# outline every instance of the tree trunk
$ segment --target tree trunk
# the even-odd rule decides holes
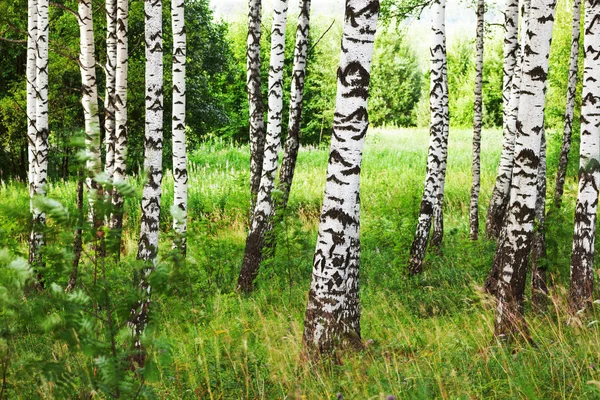
[[[447,150],[445,99],[444,98],[447,94],[444,71],[446,61],[445,32],[445,0],[437,0],[432,4],[433,18],[432,16],[433,35],[431,49],[430,96],[431,121],[430,126],[430,141],[428,154],[426,178],[415,237],[410,250],[410,257],[408,267],[410,273],[414,274],[422,272],[422,267],[432,222],[432,218],[439,196],[443,179],[442,172],[445,167],[445,154]]]
[[[121,236],[123,213],[124,198],[119,189],[119,185],[125,184],[126,174],[127,146],[127,102],[128,58],[128,0],[117,0],[117,44],[115,78],[115,96],[114,100],[116,129],[115,127],[113,183],[114,185],[112,196],[112,204],[113,208],[111,216],[110,227],[114,232],[114,241],[113,245],[114,251],[118,257],[120,253]]]
[[[78,273],[78,268],[83,248],[82,243],[82,235],[84,220],[84,212],[83,208],[84,196],[83,192],[84,183],[83,172],[79,170],[79,176],[77,188],[77,199],[78,221],[78,225],[75,231],[74,236],[73,248],[74,254],[72,269],[65,292],[71,292],[75,287],[77,283]]]
[[[548,289],[546,281],[546,267],[543,262],[546,257],[545,226],[545,213],[547,181],[546,175],[547,171],[546,158],[546,144],[545,131],[542,129],[540,153],[540,160],[537,178],[537,197],[535,209],[536,228],[534,230],[531,261],[532,267],[532,304],[536,310],[542,311],[546,308],[548,293]]]
[[[571,263],[569,302],[572,312],[587,308],[591,305],[593,290],[593,267],[595,232],[600,179],[600,67],[600,0],[587,0],[585,8],[584,50],[585,48],[581,121],[581,132],[579,182],[578,195],[575,216],[575,225]]]
[[[564,126],[563,139],[561,147],[554,196],[554,203],[556,207],[560,207],[563,193],[569,154],[571,143],[576,92],[577,88],[578,60],[580,29],[581,0],[574,0],[573,7],[572,32],[569,73],[566,108],[564,118]]]
[[[495,185],[491,197],[486,220],[486,235],[491,238],[497,238],[502,227],[508,201],[509,188],[512,174],[514,138],[507,127],[512,113],[510,105],[512,94],[513,80],[518,74],[514,72],[517,61],[517,54],[519,46],[518,39],[518,16],[519,4],[518,0],[508,0],[505,13],[505,25],[503,79],[503,146]]]
[[[80,49],[79,62],[82,81],[82,104],[84,113],[85,129],[86,163],[86,188],[88,195],[88,219],[95,227],[99,228],[96,204],[98,193],[101,189],[94,177],[101,172],[100,135],[100,128],[98,112],[98,103],[96,79],[96,64],[91,0],[78,0],[78,20],[80,32]]]
[[[253,288],[253,283],[258,273],[262,257],[262,252],[268,227],[273,214],[274,207],[272,194],[278,163],[278,155],[281,145],[282,110],[283,106],[282,98],[283,94],[283,75],[287,5],[287,0],[275,0],[274,5],[274,17],[271,36],[271,54],[269,80],[269,108],[267,130],[260,186],[247,239],[243,262],[237,285],[238,289],[244,292],[250,292]]]
[[[474,101],[474,117],[473,126],[474,130],[473,137],[472,170],[472,184],[470,200],[470,236],[471,240],[477,240],[479,231],[479,214],[478,206],[480,190],[480,148],[482,124],[482,94],[483,72],[484,38],[484,21],[485,5],[484,0],[478,0],[477,7],[477,41],[476,45],[477,49],[476,74]]]
[[[505,222],[495,257],[501,271],[498,287],[495,334],[499,337],[512,336],[522,334],[529,339],[523,315],[523,298],[535,218],[535,212],[537,193],[537,179],[540,160],[541,134],[543,130],[545,97],[548,63],[556,0],[543,0],[531,7],[524,36],[524,51],[522,67],[520,97],[517,118],[517,132],[514,151],[514,163],[509,203]]]
[[[260,63],[261,16],[261,0],[249,0],[248,28],[247,45],[247,91],[249,107],[250,143],[250,163],[251,185],[251,208],[252,212],[254,209],[259,190],[262,173],[265,138],[265,130],[263,104],[261,86]]]
[[[147,322],[151,288],[148,278],[155,266],[158,250],[159,228],[161,206],[162,160],[163,136],[163,65],[162,34],[162,0],[145,0],[145,54],[146,58],[145,77],[146,86],[145,95],[146,102],[144,170],[148,180],[144,186],[141,204],[142,213],[137,258],[143,262],[143,268],[137,279],[140,290],[143,297],[132,311],[130,323],[134,332],[135,347],[138,352],[136,359],[140,365],[144,364],[145,357],[140,340],[140,336],[144,329]]]
[[[187,208],[187,184],[188,180],[185,123],[186,101],[186,86],[185,82],[186,64],[186,38],[184,12],[184,0],[172,0],[171,6],[173,41],[173,55],[172,74],[173,78],[172,129],[173,168],[174,188],[174,206],[178,211],[173,220],[173,227],[177,237],[174,244],[184,259],[186,254]]]
[[[117,0],[106,0],[107,35],[106,40],[107,54],[105,66],[106,85],[104,105],[104,109],[105,115],[104,119],[105,135],[105,172],[109,180],[113,178],[113,174],[115,159],[115,96],[116,74],[117,42]]]
[[[525,39],[525,35],[521,35],[521,43],[518,54],[518,61],[514,72],[514,76],[511,83],[509,109],[507,113],[506,133],[510,140],[505,136],[503,142],[503,156],[501,160],[501,168],[505,168],[503,172],[498,174],[496,183],[502,183],[494,189],[500,188],[500,190],[492,193],[492,196],[501,194],[505,184],[509,191],[513,170],[514,152],[515,140],[517,133],[517,116],[519,104],[522,78],[522,73]],[[500,277],[501,267],[499,263],[499,259],[495,259],[484,285],[485,290],[490,294],[497,295],[498,281]],[[530,0],[524,0],[522,8],[522,31],[526,31],[527,22],[531,4]],[[502,206],[506,210],[509,198],[505,195]],[[495,221],[494,226],[498,228],[502,228],[503,221]],[[489,218],[491,207],[488,211]],[[491,226],[487,223],[487,227]],[[503,239],[499,238],[499,242]]]
[[[28,180],[30,199],[30,212],[33,213],[33,198],[35,193],[36,157],[36,149],[35,149],[37,130],[36,123],[36,80],[37,72],[36,68],[37,56],[37,0],[28,0],[28,28],[27,51],[27,63],[26,67],[27,81],[27,131],[28,153]]]
[[[49,0],[37,0],[37,39],[36,80],[35,84],[36,90],[36,128],[34,162],[34,175],[33,196],[46,196],[46,192],[48,161],[48,138],[49,134],[48,121],[48,34],[49,27],[48,12]],[[30,253],[29,260],[38,273],[38,288],[44,288],[39,269],[43,267],[44,263],[41,252],[44,242],[44,230],[46,222],[46,214],[34,204],[33,211],[33,225],[30,240]]]
[[[301,0],[299,5],[300,11],[296,35],[296,40],[294,56],[294,66],[291,87],[291,98],[289,115],[288,132],[284,148],[284,154],[281,167],[279,173],[279,189],[282,193],[276,212],[281,213],[286,209],[292,184],[295,169],[299,146],[299,140],[301,119],[303,104],[303,97],[309,34],[309,21],[311,0]]]
[[[379,9],[379,0],[347,0],[345,20],[338,74],[338,85],[332,137],[324,198],[313,265],[313,271],[306,312],[303,342],[310,354],[331,353],[338,347],[361,347],[360,324],[360,311],[358,297],[360,246],[359,228],[360,224],[360,174],[363,146],[368,127],[367,105],[374,38]]]

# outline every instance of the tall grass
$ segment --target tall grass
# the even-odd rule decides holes
[[[509,346],[493,342],[493,302],[479,291],[492,261],[496,245],[484,239],[472,243],[468,238],[468,210],[470,186],[471,131],[451,130],[444,214],[446,235],[440,254],[427,254],[425,272],[416,278],[407,276],[405,269],[423,188],[428,138],[426,130],[407,129],[403,130],[373,130],[368,134],[362,168],[361,209],[361,278],[362,336],[367,346],[363,352],[344,354],[338,364],[327,360],[315,364],[301,358],[302,327],[328,156],[327,148],[301,149],[286,219],[276,228],[278,243],[276,255],[263,264],[254,294],[242,297],[233,291],[242,258],[249,207],[247,147],[233,147],[224,141],[207,144],[190,156],[188,264],[172,269],[169,289],[155,293],[149,333],[160,345],[150,347],[156,368],[146,376],[146,384],[158,398],[255,399],[285,398],[304,399],[386,399],[390,394],[399,398],[492,398],[563,399],[598,398],[600,394],[599,310],[577,323],[568,320],[565,303],[576,181],[573,175],[568,180],[564,208],[550,213],[548,234],[549,258],[547,262],[553,284],[550,306],[545,314],[527,314],[535,346],[513,344]],[[29,206],[26,187],[11,184],[0,187],[0,246],[25,256]],[[482,230],[501,148],[501,132],[484,131],[482,143],[482,190],[480,210]],[[60,341],[50,341],[42,335],[21,330],[13,344],[15,357],[25,360],[36,356],[57,357]],[[14,362],[10,376],[11,398],[56,397],[52,382],[31,389],[37,379]],[[127,203],[124,260],[135,258],[139,212],[139,199],[131,198]],[[75,183],[52,183],[48,194],[74,210]],[[171,221],[169,212],[162,212],[162,259],[167,259]],[[163,185],[163,210],[168,210],[172,201],[172,178],[166,173]],[[550,133],[550,187],[555,169],[557,139]],[[68,247],[71,232],[53,232],[50,220],[51,238]],[[112,266],[123,281],[132,273],[126,262]],[[57,273],[54,279],[60,283],[67,278]],[[140,189],[141,178],[131,182]]]

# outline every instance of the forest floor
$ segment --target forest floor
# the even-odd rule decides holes
[[[146,340],[153,361],[144,373],[145,391],[131,390],[139,396],[152,392],[157,398],[248,399],[384,399],[393,394],[396,398],[575,399],[600,398],[600,309],[574,322],[565,312],[577,171],[571,166],[567,180],[564,205],[559,211],[548,204],[548,268],[552,285],[548,311],[535,314],[527,301],[526,312],[534,346],[523,343],[500,344],[493,340],[493,302],[480,291],[493,259],[495,244],[482,236],[476,243],[468,239],[469,198],[471,183],[471,131],[451,129],[444,214],[445,238],[439,253],[428,253],[423,274],[410,278],[405,271],[420,202],[425,172],[428,135],[425,129],[385,130],[373,129],[366,138],[361,181],[361,328],[365,351],[340,355],[337,361],[309,362],[301,357],[302,330],[328,155],[327,147],[305,148],[300,153],[289,209],[278,229],[276,254],[263,264],[254,294],[243,296],[233,292],[243,255],[249,198],[248,147],[234,147],[222,142],[208,144],[190,156],[188,263],[170,262],[168,234],[163,235],[162,260],[157,270],[150,326]],[[7,398],[115,397],[115,390],[94,381],[119,382],[122,393],[135,385],[135,376],[121,371],[109,380],[95,376],[105,374],[102,363],[78,347],[81,339],[66,338],[71,298],[58,305],[49,293],[35,310],[46,309],[44,318],[24,313],[18,318],[30,320],[11,322],[3,345],[11,349],[0,365],[7,366]],[[85,293],[92,297],[98,271],[107,271],[106,304],[126,303],[126,282],[131,280],[137,244],[139,201],[135,195],[127,200],[128,218],[122,262],[99,267],[84,256],[81,277]],[[11,184],[0,187],[0,249],[6,247],[11,254],[26,256],[29,202],[25,185]],[[65,286],[72,232],[49,216],[48,280]],[[483,229],[501,147],[501,131],[484,130],[482,142],[482,192],[480,202],[480,225]],[[75,214],[75,182],[50,184],[49,195]],[[553,188],[560,136],[549,131],[549,194]],[[163,211],[172,203],[172,179],[166,176],[163,188]],[[100,327],[111,323],[101,316],[109,307],[96,306],[92,319]],[[109,349],[107,332],[95,327],[95,340]],[[171,216],[165,211],[160,221],[165,232],[171,231]],[[122,341],[128,330],[122,325],[116,338]],[[46,358],[62,367],[49,367]],[[56,333],[56,326],[62,327],[63,336]],[[30,327],[39,322],[40,330]]]

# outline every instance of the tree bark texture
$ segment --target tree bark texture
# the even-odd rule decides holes
[[[541,136],[543,131],[546,83],[548,71],[548,63],[556,0],[532,1],[524,33],[524,51],[522,69],[522,78],[517,119],[517,132],[514,151],[514,162],[506,220],[501,235],[495,257],[501,271],[498,287],[495,332],[496,336],[502,337],[522,334],[528,337],[526,326],[523,316],[523,298],[534,225],[537,194],[537,181],[540,158]]]
[[[265,143],[261,181],[247,239],[243,262],[237,285],[238,289],[244,292],[249,292],[253,290],[253,284],[259,270],[262,259],[262,254],[265,238],[274,210],[272,194],[278,165],[278,153],[281,147],[281,138],[283,101],[283,78],[286,22],[288,5],[286,0],[275,0],[274,5],[274,16],[271,37],[271,54],[269,78],[269,107],[267,127],[267,135]]]
[[[173,172],[174,184],[174,207],[178,210],[178,214],[173,220],[173,226],[176,236],[174,245],[180,252],[184,259],[186,254],[187,208],[187,187],[188,181],[187,158],[185,124],[186,102],[186,86],[185,82],[186,66],[186,36],[184,14],[184,0],[172,0],[171,9],[173,40],[173,57],[172,72],[173,82],[172,127]]]
[[[119,185],[125,184],[126,176],[127,144],[127,95],[128,73],[128,15],[129,13],[127,0],[117,0],[117,25],[116,29],[117,41],[116,59],[115,80],[115,96],[114,100],[115,114],[115,126],[113,182],[114,187],[112,195],[112,205],[113,207],[110,224],[110,228],[115,231],[114,235],[116,254],[119,255],[120,249],[124,199],[122,194],[119,189]]]
[[[26,73],[27,75],[27,127],[28,149],[28,181],[30,197],[30,212],[33,213],[33,199],[35,191],[35,185],[36,161],[35,156],[36,152],[35,148],[37,131],[36,124],[36,80],[37,72],[36,68],[37,56],[37,0],[28,0],[28,28]]]
[[[410,257],[408,265],[409,272],[413,274],[422,272],[422,265],[426,250],[434,212],[440,190],[443,190],[442,185],[447,153],[447,137],[445,103],[445,96],[447,96],[445,72],[446,57],[445,34],[445,0],[435,0],[432,5],[432,31],[433,35],[431,47],[430,96],[431,121],[430,126],[430,140],[427,163],[427,169],[423,195],[421,203],[415,237],[410,250]]]
[[[541,311],[545,309],[547,301],[548,291],[546,280],[546,267],[544,263],[546,256],[545,227],[546,194],[547,184],[546,143],[545,130],[542,130],[540,152],[540,161],[538,169],[537,182],[537,196],[535,210],[535,214],[536,226],[534,230],[531,259],[532,277],[532,304],[536,310]]]
[[[296,40],[294,54],[294,63],[291,87],[291,96],[287,137],[285,142],[283,159],[279,173],[279,189],[282,193],[277,212],[282,212],[286,209],[292,184],[300,142],[300,128],[303,103],[304,86],[306,70],[306,62],[308,50],[309,30],[309,21],[311,0],[300,0],[299,6],[300,10],[296,34]]]
[[[478,211],[480,188],[480,152],[482,121],[482,108],[483,104],[482,97],[483,71],[484,39],[484,21],[485,5],[484,0],[478,0],[477,5],[477,13],[476,46],[477,50],[476,71],[474,98],[473,142],[472,161],[472,185],[470,199],[470,238],[477,241],[479,232],[479,209]]]
[[[260,63],[261,65],[260,53],[261,25],[261,0],[249,0],[248,29],[246,59],[247,57],[247,91],[249,107],[250,143],[251,204],[251,210],[254,210],[256,199],[258,195],[262,173],[263,160],[265,140],[265,129],[263,105],[261,86]]]
[[[572,32],[569,72],[569,76],[567,92],[567,99],[564,120],[564,126],[563,137],[559,159],[554,196],[554,204],[558,207],[560,207],[564,190],[564,185],[571,143],[576,92],[577,87],[578,61],[580,30],[581,0],[574,0],[573,5]]]
[[[598,203],[600,176],[600,0],[586,0],[585,4],[584,37],[584,68],[581,119],[581,133],[579,179],[578,194],[575,213],[575,223],[570,275],[569,303],[572,310],[577,311],[589,307],[592,301],[595,230]]]
[[[117,0],[106,0],[105,10],[106,14],[107,31],[106,40],[107,54],[105,66],[106,86],[104,104],[105,150],[105,172],[108,179],[112,179],[115,159],[115,103],[116,69],[117,47]]]
[[[495,185],[491,197],[486,220],[486,235],[491,238],[497,238],[500,232],[505,215],[508,198],[513,162],[514,137],[509,128],[509,121],[512,117],[511,100],[514,86],[513,79],[519,75],[515,70],[517,64],[519,44],[518,37],[518,16],[519,4],[518,0],[508,0],[505,12],[505,35],[504,39],[503,90],[503,146]],[[525,12],[526,6],[524,9],[522,21],[526,21]]]
[[[363,146],[368,127],[367,101],[369,92],[370,70],[374,44],[374,38],[380,5],[378,0],[347,0],[338,77],[336,104],[331,145],[323,204],[313,265],[313,271],[306,312],[303,342],[310,354],[332,353],[336,348],[361,347],[360,324],[360,312],[358,294],[360,250],[359,228],[360,224],[360,174]]]
[[[154,269],[157,260],[159,231],[159,222],[161,207],[162,159],[163,137],[163,60],[162,37],[162,0],[145,0],[145,55],[146,59],[145,74],[145,102],[146,115],[145,119],[144,164],[144,170],[147,176],[147,181],[143,189],[141,204],[141,217],[140,236],[138,246],[137,259],[143,261],[143,269],[137,278],[142,298],[132,311],[130,323],[134,332],[135,347],[138,351],[138,362],[143,365],[145,358],[142,351],[140,336],[147,323],[151,289],[148,277]]]

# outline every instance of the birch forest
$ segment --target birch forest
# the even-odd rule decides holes
[[[600,292],[594,282],[600,271],[595,242],[600,186],[600,0],[0,0],[0,399],[600,399]]]

